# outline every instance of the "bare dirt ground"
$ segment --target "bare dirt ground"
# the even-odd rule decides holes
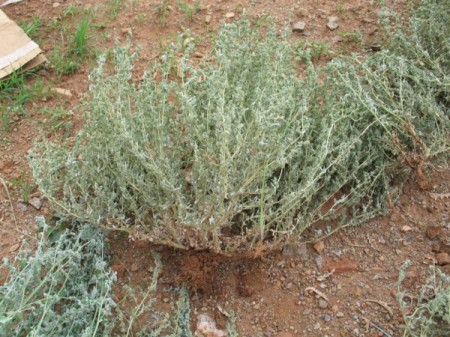
[[[201,252],[188,252],[163,249],[140,242],[132,242],[120,235],[111,234],[111,264],[118,274],[117,300],[123,297],[123,285],[138,289],[149,284],[153,262],[151,249],[160,250],[163,266],[157,296],[157,308],[170,310],[175,288],[188,283],[194,319],[200,313],[211,315],[223,329],[227,321],[226,313],[232,310],[236,313],[239,336],[401,336],[403,320],[395,297],[399,269],[406,260],[412,260],[403,287],[414,294],[426,278],[431,265],[437,265],[450,274],[450,197],[450,172],[448,167],[436,167],[428,169],[431,190],[421,191],[413,174],[403,185],[400,198],[392,204],[387,216],[375,219],[360,227],[348,227],[318,242],[289,245],[281,252],[255,259],[232,259]],[[191,14],[181,9],[180,2],[153,0],[118,1],[117,13],[112,11],[114,1],[99,0],[87,1],[46,1],[30,0],[2,8],[9,17],[19,22],[38,17],[43,23],[36,40],[50,60],[56,44],[64,45],[70,31],[52,28],[53,22],[64,22],[69,27],[75,27],[82,13],[67,14],[68,8],[74,7],[95,12],[88,35],[91,58],[73,74],[58,77],[51,63],[26,81],[30,83],[42,79],[46,86],[68,89],[72,96],[51,96],[28,101],[25,115],[13,117],[10,130],[0,132],[0,258],[13,258],[24,238],[32,242],[37,230],[33,219],[40,214],[51,219],[52,212],[31,179],[26,154],[41,132],[54,139],[75,135],[82,124],[82,113],[74,108],[88,88],[88,75],[95,63],[95,54],[113,47],[116,40],[142,46],[136,65],[136,77],[140,75],[152,60],[160,57],[166,47],[185,29],[190,29],[195,37],[199,59],[207,52],[212,37],[223,21],[229,22],[239,19],[244,13],[251,17],[269,14],[280,28],[291,28],[302,21],[305,25],[303,30],[293,32],[292,42],[310,41],[318,53],[315,62],[321,65],[337,54],[377,51],[382,42],[382,35],[377,23],[380,6],[378,1],[360,0],[333,1],[329,0],[277,1],[201,1],[198,9]],[[60,107],[73,113],[61,117],[63,127],[53,130],[48,116],[41,111]],[[407,1],[386,1],[385,5],[407,16]],[[324,231],[320,228],[312,228],[301,241],[312,241]],[[327,25],[330,16],[336,16],[339,27],[332,31]],[[194,2],[186,1],[187,5],[194,9]],[[33,206],[31,200],[42,204]]]

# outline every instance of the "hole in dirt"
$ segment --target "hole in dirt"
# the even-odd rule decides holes
[[[161,256],[162,270],[158,283],[160,287],[171,288],[180,288],[186,284],[191,296],[199,299],[212,296],[222,300],[231,297],[251,297],[264,289],[260,281],[263,277],[262,261],[258,258],[229,257],[206,251],[188,251],[153,245],[142,241],[130,242],[128,238],[117,234],[110,234],[111,266],[122,266],[125,271],[119,278],[127,281],[130,286],[147,284],[150,280],[152,275],[151,269],[154,264],[152,251],[156,251]]]
[[[260,261],[256,259],[239,259],[226,257],[208,252],[181,252],[181,254],[171,255],[165,255],[165,260],[168,267],[165,274],[166,278],[172,278],[172,283],[185,282],[192,293],[198,296],[209,296],[222,297],[232,295],[240,297],[249,297],[260,290],[260,283],[257,282],[260,273],[259,264]]]

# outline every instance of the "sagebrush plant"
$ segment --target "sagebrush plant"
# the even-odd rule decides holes
[[[374,118],[382,128],[380,137],[385,138],[387,147],[384,148],[387,156],[393,158],[399,154],[414,169],[420,168],[423,162],[439,155],[448,158],[449,145],[450,73],[450,8],[440,1],[434,0],[423,0],[412,16],[408,29],[403,28],[393,12],[383,20],[387,28],[393,16],[396,23],[396,31],[390,33],[390,43],[387,48],[362,62],[357,60],[351,64],[345,60],[336,60],[329,65],[330,76],[335,82],[334,88],[340,92],[343,109],[362,109]]]
[[[383,162],[378,163],[380,155],[370,148],[359,151],[367,125],[354,125],[352,112],[331,109],[331,101],[320,100],[326,93],[313,72],[306,81],[298,80],[292,62],[293,51],[287,41],[277,39],[275,29],[268,30],[264,38],[246,19],[235,24],[226,25],[219,35],[212,57],[213,61],[194,68],[186,55],[175,68],[172,55],[166,55],[163,62],[155,66],[138,86],[131,81],[132,59],[127,49],[115,49],[115,74],[109,75],[104,72],[105,57],[100,58],[99,66],[91,76],[90,99],[82,106],[87,113],[85,126],[70,149],[44,142],[39,145],[31,159],[34,174],[41,188],[59,211],[108,227],[129,231],[159,243],[185,248],[210,249],[219,252],[260,249],[263,243],[274,246],[299,233],[318,220],[336,217],[343,208],[357,205],[364,198],[372,199],[371,205],[378,205],[379,188],[384,189]],[[333,208],[324,209],[324,203],[335,197]],[[63,188],[63,199],[56,198]],[[337,195],[345,187],[348,192]]]
[[[409,260],[401,267],[398,283],[398,298],[405,322],[404,337],[438,337],[450,335],[450,277],[439,269],[433,266],[431,269],[430,276],[417,295],[409,293],[401,289],[401,286],[405,276],[405,272],[410,264]]]
[[[158,243],[183,248],[208,249],[221,253],[270,250],[299,235],[318,220],[333,225],[356,223],[382,212],[391,173],[387,168],[415,151],[430,156],[448,150],[448,104],[440,102],[448,72],[439,73],[434,90],[441,94],[425,96],[425,90],[433,81],[418,81],[419,91],[415,94],[413,80],[427,70],[418,68],[418,76],[405,77],[404,63],[410,71],[416,59],[401,58],[393,50],[359,63],[351,60],[333,62],[321,75],[315,72],[306,54],[305,59],[309,66],[304,80],[298,79],[293,62],[295,53],[285,38],[279,38],[274,27],[268,27],[264,33],[245,19],[224,26],[207,61],[195,66],[183,36],[179,44],[185,50],[182,59],[175,59],[176,51],[167,55],[137,84],[132,81],[133,56],[128,48],[115,50],[115,71],[109,75],[105,70],[105,57],[100,58],[98,67],[91,75],[90,96],[83,105],[86,116],[85,126],[71,146],[62,147],[45,141],[37,145],[30,159],[36,181],[57,211],[109,228],[122,230]],[[408,41],[408,37],[398,30],[392,38]],[[436,2],[426,2],[424,6],[443,6]],[[417,103],[417,96],[425,99]]]

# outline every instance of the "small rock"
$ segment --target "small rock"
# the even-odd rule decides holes
[[[443,229],[439,226],[431,226],[427,228],[426,233],[427,239],[428,237],[431,241],[432,240],[439,238],[442,234]]]
[[[53,8],[56,8],[60,6],[61,4],[57,2],[53,3],[52,7],[53,5]]]
[[[168,298],[163,298],[163,302],[166,303],[167,303],[171,300]]]
[[[43,204],[43,199],[35,197],[33,197],[29,199],[28,203],[35,208],[35,209],[40,210]]]
[[[298,243],[300,244],[289,244],[285,245],[282,251],[282,255],[291,257],[296,256],[305,257],[308,255],[307,250],[306,244],[302,243]]]
[[[20,244],[16,244],[12,246],[11,246],[9,250],[10,253],[12,253],[16,251],[20,248]]]
[[[132,28],[130,27],[126,28],[122,28],[121,31],[122,35],[127,35],[131,36],[132,34]]]
[[[64,96],[68,98],[71,98],[72,97],[72,93],[69,90],[61,88],[53,88],[53,91],[57,94]]]
[[[381,51],[382,47],[383,46],[379,43],[372,43],[371,45],[370,43],[369,49],[374,52],[376,52]]]
[[[125,267],[122,265],[118,265],[119,264],[115,265],[112,265],[111,268],[112,271],[116,272],[117,276],[120,278],[124,276],[125,272]]]
[[[323,241],[320,241],[318,242],[313,246],[316,251],[316,252],[320,254],[324,250],[325,246]]]
[[[305,30],[306,24],[304,21],[298,21],[300,22],[296,22],[293,26],[292,31],[295,32],[303,32]]]
[[[130,268],[132,272],[135,272],[139,270],[139,265],[137,263],[133,263],[131,266],[131,268]]]
[[[233,12],[229,12],[225,14],[225,18],[233,18],[235,15],[235,13]]]
[[[195,332],[195,336],[199,334],[205,337],[225,337],[227,334],[223,330],[217,329],[215,321],[210,317],[206,315],[202,314],[198,316],[197,323],[197,327]]]
[[[372,23],[375,21],[369,18],[364,18],[363,17],[362,22],[367,24]]]
[[[209,24],[211,22],[212,16],[210,15],[206,15],[204,20],[206,24]]]
[[[324,269],[327,271],[331,271],[334,269],[336,274],[348,273],[349,272],[354,272],[358,270],[358,267],[356,263],[352,261],[348,258],[345,257],[340,259],[335,262],[329,262],[324,265]]]
[[[317,322],[314,326],[314,330],[319,330],[321,328],[320,323]]]
[[[436,255],[436,263],[441,266],[450,264],[450,255],[447,253],[439,253],[437,254]]]
[[[17,206],[20,211],[25,212],[27,211],[27,205],[21,202],[18,202]]]
[[[326,309],[328,306],[327,300],[326,302],[324,299],[319,299],[318,304],[319,308],[324,309]]]
[[[336,317],[340,318],[344,317],[344,313],[342,312],[337,312],[336,315]]]
[[[331,16],[328,18],[327,27],[331,30],[335,30],[339,27],[338,18],[339,17]]]
[[[330,322],[331,320],[331,316],[327,314],[326,313],[323,317],[323,320],[327,322]]]
[[[401,231],[405,233],[412,231],[412,228],[410,226],[406,225],[405,225],[401,227]]]

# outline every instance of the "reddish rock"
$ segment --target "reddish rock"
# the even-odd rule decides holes
[[[447,253],[438,253],[440,254],[436,254],[436,263],[441,266],[445,265],[449,265],[450,263],[450,255]]]
[[[357,264],[348,258],[344,257],[334,262],[331,262],[325,263],[324,268],[327,271],[331,271],[334,269],[336,274],[346,273],[350,272],[354,272],[358,270],[358,268]]]
[[[442,227],[438,226],[431,226],[427,228],[426,233],[427,238],[431,239],[432,240],[439,238],[442,234]]]
[[[313,246],[317,253],[319,253],[319,254],[324,250],[325,246],[323,241],[320,241],[318,242]]]
[[[112,265],[111,267],[112,271],[116,272],[117,276],[120,278],[124,276],[126,270],[124,266],[122,265],[116,264],[118,265]]]

